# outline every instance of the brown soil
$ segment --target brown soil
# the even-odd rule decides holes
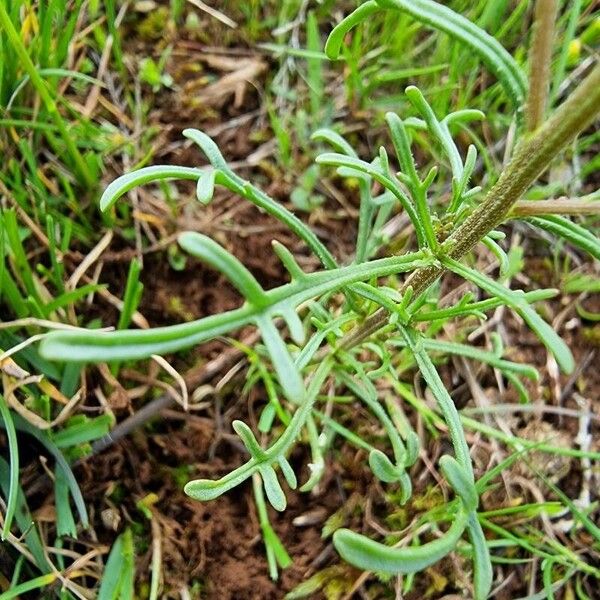
[[[242,463],[246,458],[224,440],[215,447],[215,419],[186,416],[185,424],[179,427],[177,422],[167,422],[162,433],[138,434],[131,439],[104,453],[81,469],[78,474],[86,499],[98,512],[109,510],[121,516],[121,524],[144,521],[135,503],[153,492],[159,497],[153,508],[153,514],[160,524],[163,543],[163,570],[166,590],[174,594],[183,583],[191,587],[195,581],[203,592],[197,597],[231,599],[276,599],[314,572],[316,561],[329,542],[321,539],[318,527],[294,527],[293,519],[308,512],[319,513],[323,519],[339,506],[341,497],[332,483],[317,497],[288,492],[289,505],[283,517],[269,511],[272,522],[294,561],[293,567],[285,570],[279,583],[269,580],[259,526],[250,485],[246,484],[210,503],[195,502],[183,493],[181,487],[181,465],[190,465],[190,477],[217,477]],[[96,532],[100,541],[110,544],[116,535],[114,531],[96,523]],[[148,572],[151,549],[139,556],[138,572]]]

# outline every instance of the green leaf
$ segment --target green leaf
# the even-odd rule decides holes
[[[109,362],[115,360],[131,360],[149,357],[153,354],[164,355],[228,333],[248,324],[256,324],[258,320],[272,318],[285,311],[295,309],[301,304],[322,294],[340,290],[355,282],[412,270],[420,266],[427,266],[432,260],[425,260],[420,252],[396,257],[383,258],[360,264],[307,274],[302,281],[296,281],[265,292],[267,303],[261,308],[250,305],[188,323],[145,330],[129,330],[109,332],[79,331],[55,331],[47,334],[40,344],[40,354],[46,359],[73,362]],[[267,329],[267,338],[270,333]]]
[[[477,54],[492,73],[496,76],[517,110],[524,104],[527,90],[527,85],[524,72],[504,47],[493,37],[469,20],[446,6],[431,0],[377,0],[379,5],[385,8],[393,8],[408,13],[416,19],[433,28],[444,32],[467,46]]]
[[[346,575],[340,568],[339,564],[338,566],[328,567],[319,571],[304,581],[295,586],[292,590],[285,595],[284,600],[302,600],[306,598],[311,598],[320,597],[316,594],[331,580]]]
[[[141,261],[137,258],[133,258],[130,264],[123,299],[123,303],[117,326],[117,329],[124,329],[129,326],[136,310],[137,310],[143,289],[143,285],[140,283],[139,278],[142,266]]]
[[[340,53],[342,44],[347,33],[357,25],[367,19],[372,15],[381,10],[378,4],[375,0],[370,0],[363,3],[356,9],[342,20],[331,32],[326,42],[325,49],[325,53],[329,59],[334,60],[338,58]]]
[[[419,112],[427,125],[429,131],[438,141],[449,159],[451,166],[453,178],[458,182],[462,180],[464,166],[457,147],[445,123],[438,120],[433,110],[419,89],[413,85],[406,88],[405,93],[411,103]]]
[[[253,457],[244,464],[217,480],[200,479],[191,481],[186,484],[184,491],[193,498],[204,501],[213,499],[234,488],[262,469],[277,462],[284,457],[297,438],[310,415],[317,395],[330,372],[332,365],[328,359],[320,363],[311,380],[302,403],[295,412],[288,426],[281,435],[268,449],[264,450],[265,454],[263,459],[259,460]],[[280,499],[275,495],[275,501],[281,506]]]
[[[305,391],[303,379],[301,374],[290,354],[277,328],[270,318],[259,319],[255,321],[260,330],[263,341],[268,351],[274,366],[280,384],[284,393],[289,400],[296,403],[300,403],[305,395]]]
[[[13,419],[16,429],[20,431],[24,432],[38,440],[52,455],[56,461],[56,468],[62,471],[63,475],[67,482],[81,521],[84,527],[88,528],[89,522],[86,505],[74,475],[69,465],[65,459],[61,451],[54,442],[46,433],[30,424],[18,414],[14,414]]]
[[[310,228],[282,205],[257,188],[234,173],[228,166],[218,147],[210,137],[202,132],[194,129],[185,129],[183,135],[196,143],[203,151],[216,171],[215,176],[215,183],[221,184],[234,193],[248,200],[284,224],[301,239],[302,239],[320,260],[325,268],[333,268],[337,266],[334,258],[327,248],[320,241]]]
[[[113,419],[111,415],[106,414],[100,416],[91,418],[85,417],[68,426],[64,429],[53,435],[52,439],[57,448],[66,448],[80,444],[96,440],[107,434],[113,424]]]
[[[323,141],[328,143],[336,149],[340,153],[353,157],[358,158],[357,154],[351,145],[338,133],[331,129],[325,128],[320,128],[311,135],[311,139],[317,141]]]
[[[365,536],[346,529],[339,529],[333,535],[334,547],[343,559],[358,568],[369,571],[397,574],[402,573],[406,574],[421,571],[442,559],[455,548],[465,529],[467,522],[467,513],[461,509],[455,516],[449,529],[445,534],[435,540],[419,546],[411,546],[400,548],[392,548],[371,539]]]
[[[548,215],[548,216],[528,218],[526,220],[536,226],[564,239],[573,245],[587,252],[597,260],[600,260],[600,239],[589,230],[577,224],[565,217],[554,215]]]
[[[369,455],[369,465],[374,475],[381,481],[388,483],[397,481],[398,477],[398,473],[397,469],[383,452],[377,449],[373,449]]]
[[[378,182],[391,192],[401,205],[408,215],[416,231],[419,243],[419,247],[423,247],[426,242],[426,236],[418,214],[413,203],[402,188],[389,171],[385,169],[385,165],[380,166],[381,161],[377,161],[373,163],[369,163],[358,158],[337,153],[322,153],[315,159],[318,164],[330,165],[348,170],[348,174],[355,176],[366,175]],[[346,170],[342,172],[346,175]]]
[[[64,293],[46,304],[46,309],[48,315],[60,308],[73,304],[83,297],[100,290],[106,289],[108,285],[102,284],[88,284],[69,292]]]
[[[157,165],[143,168],[121,176],[109,184],[102,195],[99,202],[100,209],[104,212],[110,208],[118,199],[133,188],[150,183],[167,179],[174,179],[197,180],[203,175],[204,170],[196,168],[166,165]]]
[[[422,336],[411,329],[401,327],[400,330],[417,363],[420,372],[431,391],[443,415],[448,428],[453,445],[456,458],[462,468],[469,472],[469,479],[474,480],[469,450],[461,423],[459,414],[434,365],[424,348]]]
[[[17,585],[8,590],[0,595],[0,600],[9,600],[13,598],[16,598],[33,590],[46,588],[54,583],[57,579],[57,575],[53,573],[39,576],[28,581]]]
[[[550,325],[543,320],[535,310],[527,302],[522,292],[512,290],[492,280],[476,270],[468,268],[459,262],[449,258],[444,258],[442,262],[451,270],[473,283],[491,295],[499,298],[519,314],[525,321],[556,359],[563,372],[568,373],[573,372],[575,366],[574,359],[567,345],[553,329]]]
[[[15,514],[15,518],[25,544],[28,550],[31,554],[39,570],[45,573],[51,571],[51,567],[48,561],[45,547],[39,534],[38,529],[33,520],[24,494],[21,487],[17,481],[17,497]],[[8,495],[10,487],[10,470],[9,465],[0,455],[0,487],[5,495]]]
[[[264,290],[253,275],[238,259],[209,237],[196,232],[183,232],[178,237],[178,243],[185,251],[219,271],[233,284],[249,303],[257,307],[263,307],[267,301]]]
[[[333,59],[338,57],[343,40],[347,32],[361,22],[367,19],[380,8],[398,10],[406,13],[430,27],[446,33],[467,46],[478,55],[490,70],[496,76],[517,110],[524,104],[527,87],[523,71],[506,50],[497,40],[472,22],[446,6],[430,0],[371,0],[361,5],[333,29],[325,46],[325,53]]]
[[[130,529],[126,529],[124,533],[120,535],[114,543],[108,558],[100,584],[97,600],[125,600],[134,597],[133,592],[133,582],[134,560],[133,541],[132,534]]]
[[[283,474],[286,481],[288,485],[291,489],[296,489],[297,485],[297,479],[295,474],[289,462],[285,457],[281,457],[278,461]]]
[[[210,169],[201,174],[197,181],[196,194],[198,201],[204,205],[208,205],[212,200],[214,195],[214,191],[216,172],[214,169]]]
[[[479,502],[478,494],[469,472],[464,469],[452,456],[444,455],[439,460],[440,467],[444,476],[463,503],[468,512],[477,510]]]
[[[65,536],[69,536],[73,538],[77,538],[77,530],[76,525],[70,505],[69,496],[69,488],[63,472],[59,469],[55,469],[55,503],[57,530],[58,537]]]
[[[256,439],[250,428],[243,421],[237,420],[233,420],[232,425],[233,429],[241,439],[244,445],[252,457],[256,457],[259,460],[264,457],[265,453]]]
[[[474,511],[468,516],[467,529],[471,543],[472,549],[474,568],[474,596],[475,600],[485,600],[489,595],[493,582],[493,571],[488,546],[481,526]]]
[[[276,471],[270,466],[266,465],[259,468],[259,471],[262,478],[265,491],[267,498],[274,509],[281,512],[286,509],[287,501],[284,492],[277,478]]]
[[[4,541],[10,533],[13,519],[17,508],[19,487],[19,451],[15,427],[12,416],[4,398],[0,393],[0,414],[7,436],[10,461],[8,483],[8,492],[6,502],[6,507],[4,517],[4,523],[2,531],[2,540]]]
[[[438,352],[444,354],[451,354],[465,357],[485,363],[506,373],[514,373],[528,378],[534,381],[539,381],[539,373],[533,366],[517,363],[499,358],[496,354],[474,346],[441,340],[425,338],[422,341],[423,347],[429,352]],[[395,339],[391,341],[394,345],[403,346],[407,345],[404,340]]]

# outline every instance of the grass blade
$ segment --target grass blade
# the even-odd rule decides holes
[[[4,524],[2,532],[2,540],[5,541],[10,532],[12,523],[17,507],[19,484],[19,453],[16,432],[11,413],[2,395],[0,395],[0,416],[2,419],[7,436],[10,460],[8,484],[8,491],[6,505],[6,511],[4,517]]]

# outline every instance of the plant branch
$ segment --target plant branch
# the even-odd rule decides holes
[[[521,196],[576,135],[592,123],[600,111],[600,65],[596,65],[590,74],[571,94],[567,99],[538,130],[524,139],[517,149],[511,161],[479,207],[458,227],[444,245],[450,258],[459,259],[469,251],[488,233],[501,223]],[[380,329],[387,322],[388,314],[384,308],[380,308],[362,323],[339,341],[337,348],[347,349],[357,345]],[[408,278],[400,292],[405,292],[411,285],[415,297],[423,292],[440,276],[444,269],[434,266],[418,269]]]
[[[527,103],[526,122],[528,131],[535,131],[543,121],[547,103],[550,80],[550,70],[555,29],[555,25],[558,9],[558,0],[536,0],[533,28],[533,37],[529,55],[529,94]]]
[[[600,202],[577,199],[559,199],[555,200],[529,201],[518,201],[510,212],[509,217],[525,217],[545,215],[600,215]]]

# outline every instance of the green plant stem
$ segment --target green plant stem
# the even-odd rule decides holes
[[[67,331],[62,332],[54,331],[47,335],[40,347],[41,354],[55,360],[79,361],[128,360],[175,351],[212,338],[251,323],[259,326],[265,342],[275,339],[270,319],[275,316],[286,316],[303,303],[315,297],[373,277],[382,277],[413,270],[421,266],[431,263],[431,259],[426,259],[423,251],[409,254],[380,259],[327,271],[320,271],[306,275],[301,280],[264,292],[266,304],[259,306],[246,302],[242,307],[190,322],[169,327],[141,330],[124,330],[107,333]],[[277,346],[277,352],[271,355],[276,358],[282,354]]]
[[[596,215],[600,214],[600,202],[575,199],[558,199],[556,200],[528,201],[520,201],[516,203],[511,211],[509,216],[514,217],[525,217],[545,215]]]
[[[199,479],[188,482],[184,488],[185,493],[195,499],[203,501],[214,499],[240,484],[257,471],[261,465],[270,465],[280,457],[285,456],[298,437],[311,412],[317,397],[318,393],[329,374],[333,365],[332,360],[323,360],[317,368],[310,382],[302,404],[295,412],[289,425],[277,440],[265,451],[263,456],[260,460],[253,457],[244,464],[218,480],[209,480]]]
[[[57,105],[32,61],[22,40],[15,28],[3,2],[0,2],[0,27],[4,28],[10,41],[44,104],[51,118],[54,122],[65,144],[67,151],[71,158],[82,182],[91,187],[96,184],[81,154],[77,148],[58,109]]]
[[[555,25],[558,9],[558,0],[536,0],[533,29],[533,37],[529,57],[529,91],[526,114],[526,123],[528,131],[534,131],[539,127],[543,120],[547,104],[550,82],[550,70],[555,29]]]
[[[479,207],[453,232],[444,245],[447,255],[458,260],[474,247],[481,239],[503,221],[520,197],[576,135],[592,123],[600,111],[600,65],[596,65],[590,74],[571,94],[567,99],[538,130],[524,139],[517,149],[511,161]],[[358,344],[376,332],[387,323],[388,313],[384,308],[380,308],[360,325],[339,341],[338,348],[348,349]],[[413,289],[414,297],[424,292],[445,270],[440,267],[433,266],[419,269],[412,274],[399,292],[404,294],[410,285]]]

